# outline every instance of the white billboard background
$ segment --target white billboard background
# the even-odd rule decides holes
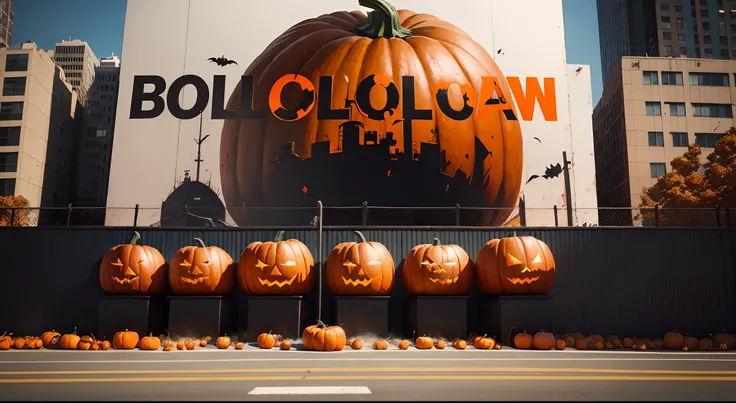
[[[323,0],[307,2],[300,0],[128,0],[124,37],[116,129],[111,164],[107,207],[125,207],[158,208],[189,169],[194,177],[197,147],[193,139],[198,136],[200,119],[179,121],[166,110],[156,119],[129,120],[133,79],[137,75],[157,75],[165,78],[168,86],[181,75],[191,74],[203,77],[212,91],[212,76],[227,75],[226,102],[246,68],[274,39],[291,26],[303,20],[339,10],[369,10],[358,6],[357,0]],[[589,116],[570,120],[571,99],[590,98],[590,75],[585,73],[588,82],[568,87],[562,7],[561,0],[456,0],[450,1],[392,0],[394,7],[438,16],[466,31],[491,54],[506,76],[518,76],[525,89],[525,77],[537,77],[541,85],[544,76],[555,78],[558,121],[545,121],[540,108],[536,104],[533,122],[520,120],[524,138],[524,164],[523,183],[532,174],[542,175],[550,164],[562,163],[562,151],[566,151],[576,167],[587,172],[595,171],[592,149],[592,125]],[[211,135],[203,145],[200,180],[220,190],[219,146],[223,120],[210,120],[212,98],[204,113],[202,133]],[[553,180],[538,179],[521,187],[528,208],[565,207],[564,181],[561,175]],[[584,175],[584,183],[577,183],[572,169],[573,206],[596,207],[594,176]],[[552,214],[528,214],[528,225],[553,225]],[[194,104],[197,92],[189,85],[182,92],[180,103],[185,110]],[[130,216],[108,214],[106,225],[130,225]],[[239,64],[220,68],[206,59],[223,55]],[[139,216],[138,225],[152,225],[159,219],[152,214]],[[574,143],[584,152],[574,154]],[[143,108],[148,111],[153,104],[145,102]],[[578,126],[573,138],[572,123]],[[594,191],[575,192],[575,189],[590,189]]]

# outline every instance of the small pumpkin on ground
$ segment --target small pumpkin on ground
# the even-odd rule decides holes
[[[403,350],[407,350],[410,346],[410,342],[407,340],[402,340],[399,344],[399,349]]]
[[[195,350],[199,344],[196,340],[192,339],[190,339],[184,342],[186,350]]]
[[[315,325],[308,326],[303,332],[302,337],[303,345],[307,350],[322,351],[342,351],[346,344],[346,335],[344,329],[339,326],[328,326],[321,321],[320,321]]]
[[[243,350],[244,346],[245,346],[243,342],[239,342],[235,344],[235,349],[238,350]]]
[[[566,340],[560,339],[558,340],[557,340],[555,344],[555,348],[558,350],[562,350],[566,349],[567,345],[565,341]]]
[[[724,351],[736,348],[736,337],[723,331],[716,333],[713,337],[713,341],[715,346],[720,350]]]
[[[163,349],[163,351],[173,351],[175,347],[175,344],[171,343],[168,343]]]
[[[489,350],[494,348],[495,344],[495,340],[491,337],[487,337],[487,335],[485,335],[481,337],[476,337],[474,341],[473,342],[473,347],[476,349],[482,349]]]
[[[144,350],[152,351],[157,350],[161,347],[162,343],[159,337],[154,336],[151,332],[148,337],[147,335],[141,339],[139,349]]]
[[[373,347],[374,350],[387,350],[388,348],[388,343],[384,340],[378,340],[374,342]]]
[[[556,342],[555,338],[553,334],[541,331],[534,334],[532,342],[534,348],[540,350],[552,350],[555,346]]]
[[[684,344],[683,349],[687,348],[688,349],[684,351],[693,351],[697,350],[699,342],[697,338],[696,338],[692,336],[688,335],[684,337]]]
[[[138,333],[127,329],[125,331],[117,332],[114,336],[112,345],[115,349],[124,350],[131,350],[135,348],[138,344],[140,340]]]
[[[95,340],[94,335],[86,335],[81,337],[79,342],[78,345],[78,349],[81,350],[90,350],[92,346],[93,345],[94,345],[96,341]]]
[[[702,338],[701,340],[700,338],[698,345],[698,349],[704,351],[711,351],[713,348],[713,341],[709,338]]]
[[[675,350],[679,350],[683,348],[684,344],[684,339],[683,335],[675,330],[665,332],[664,339],[664,344],[667,349]]]
[[[186,342],[182,340],[181,340],[177,342],[176,346],[177,350],[186,350]]]
[[[25,343],[26,343],[25,339],[21,337],[17,337],[13,339],[13,342],[12,347],[15,349],[22,349],[25,347]]]
[[[524,331],[515,335],[513,339],[514,346],[518,349],[531,349],[533,346],[533,336],[529,334]]]
[[[495,350],[500,350],[502,349],[502,345],[500,343],[496,343],[494,347]]]
[[[364,347],[364,343],[363,341],[359,339],[354,339],[356,340],[351,341],[350,345],[353,350],[360,350]]]
[[[453,344],[453,347],[458,350],[465,350],[467,346],[467,342],[464,340],[460,339],[456,339]]]
[[[446,347],[446,343],[444,341],[440,340],[435,343],[435,348],[441,350],[445,348]]]
[[[13,333],[9,334],[6,332],[1,335],[0,337],[0,350],[9,350],[11,347],[13,343],[12,334]]]
[[[630,337],[625,337],[622,342],[623,349],[624,348],[629,349],[633,347],[634,343],[634,339]]]
[[[575,346],[574,344],[575,349],[580,350],[586,350],[588,347],[588,341],[584,338],[580,338],[575,341]]]
[[[215,344],[218,349],[226,349],[230,347],[232,343],[232,341],[227,335],[223,335],[225,336],[218,337]]]
[[[431,349],[434,345],[433,339],[430,337],[424,336],[420,336],[422,337],[418,337],[415,341],[415,345],[417,349]]]
[[[284,340],[282,340],[279,344],[279,348],[282,350],[290,350],[292,345],[290,340],[286,339]]]
[[[62,335],[54,330],[50,330],[52,331],[47,331],[41,334],[41,338],[44,348],[50,349],[58,347],[58,343]]]
[[[271,349],[275,346],[276,342],[274,335],[272,335],[270,331],[269,333],[262,333],[258,336],[257,340],[258,346],[262,349]]]
[[[78,345],[81,338],[76,334],[76,326],[73,332],[69,334],[65,334],[61,337],[60,341],[60,345],[61,349],[67,349],[74,350],[78,348]]]

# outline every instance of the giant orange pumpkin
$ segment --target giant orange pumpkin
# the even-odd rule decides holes
[[[134,294],[149,295],[165,293],[167,285],[167,273],[168,267],[161,253],[156,248],[136,244],[140,239],[140,234],[134,231],[134,235],[129,244],[123,244],[115,246],[104,255],[100,267],[100,285],[105,292],[112,294]]]
[[[243,251],[238,262],[238,282],[241,289],[251,295],[303,295],[312,291],[315,283],[314,260],[308,248],[301,242],[295,239],[283,240],[284,231],[279,231],[273,242],[253,242]]]
[[[480,288],[484,293],[493,295],[514,294],[529,294],[542,295],[548,293],[554,284],[556,271],[553,255],[545,243],[531,236],[514,237],[492,240],[485,244],[480,251],[476,260],[477,281]]]
[[[186,246],[177,251],[172,259],[169,274],[169,280],[173,293],[181,295],[201,295],[205,294],[222,295],[229,294],[234,286],[236,273],[233,261],[229,254],[220,248],[213,246],[206,246],[200,238],[194,238],[199,246]]]
[[[344,108],[344,98],[354,100],[358,84],[371,75],[381,75],[391,77],[401,97],[411,94],[416,109],[433,110],[431,119],[397,123],[387,129],[391,121],[372,120],[358,113],[351,113],[351,119],[362,123],[365,131],[403,133],[404,124],[412,124],[411,144],[403,135],[397,136],[395,148],[407,155],[420,151],[420,143],[431,143],[436,132],[439,142],[437,166],[448,163],[442,170],[446,175],[485,176],[479,193],[483,206],[512,207],[517,203],[522,177],[522,136],[519,120],[509,119],[501,109],[494,109],[484,119],[476,114],[465,120],[453,120],[442,114],[436,106],[438,90],[445,89],[451,106],[459,110],[465,103],[464,95],[469,94],[468,104],[474,107],[481,93],[482,77],[493,77],[503,93],[504,107],[516,111],[510,88],[502,72],[486,50],[461,29],[432,15],[406,10],[397,10],[386,0],[359,0],[359,4],[374,10],[367,16],[361,11],[339,11],[305,20],[291,27],[272,42],[250,65],[242,75],[254,77],[252,105],[243,104],[242,85],[238,85],[229,100],[227,110],[239,111],[251,107],[255,110],[268,111],[270,90],[281,77],[298,73],[313,82],[316,94],[320,94],[320,76],[332,76],[332,109]],[[277,164],[272,163],[284,145],[293,142],[294,153],[302,159],[311,158],[313,143],[330,140],[330,153],[338,152],[341,142],[339,125],[345,120],[318,119],[316,106],[299,121],[282,122],[267,112],[264,118],[255,119],[244,116],[226,120],[222,132],[220,150],[222,187],[226,206],[262,206],[279,201],[280,188],[270,182]],[[500,225],[510,216],[511,209],[488,209],[484,218],[489,225]],[[292,85],[293,91],[283,91],[281,105],[299,105],[303,97],[298,85]],[[375,108],[386,106],[387,92],[379,89],[371,92],[371,104]],[[233,208],[228,211],[238,224],[244,225],[248,222],[243,208]],[[414,91],[402,87],[401,76],[414,76]],[[476,160],[476,140],[491,153]],[[401,101],[393,116],[405,116]],[[463,85],[462,91],[455,85],[449,87],[443,82]],[[478,102],[483,106],[491,97],[485,97]],[[375,188],[365,189],[367,199]],[[409,196],[396,195],[397,202]]]
[[[468,293],[472,283],[474,270],[472,262],[465,251],[459,245],[443,245],[435,237],[432,245],[427,244],[415,246],[409,253],[404,262],[402,273],[403,284],[408,293],[415,295],[464,295]]]
[[[390,293],[394,283],[395,271],[394,262],[390,253],[383,244],[376,242],[368,242],[361,232],[354,231],[360,238],[362,242],[346,242],[338,244],[330,253],[327,261],[326,270],[327,285],[331,293],[335,295],[386,295]]]

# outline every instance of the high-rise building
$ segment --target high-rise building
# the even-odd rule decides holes
[[[63,181],[70,178],[70,156],[73,152],[66,139],[73,138],[75,117],[77,112],[76,95],[65,81],[63,71],[56,66],[48,53],[37,48],[35,43],[27,42],[19,49],[0,48],[0,80],[2,87],[0,95],[0,195],[21,195],[27,198],[32,206],[50,205],[56,195],[70,187]]]
[[[95,70],[99,65],[99,61],[92,50],[87,43],[79,40],[64,41],[64,39],[61,43],[57,43],[54,54],[54,59],[57,65],[63,69],[69,82],[78,93],[81,104],[86,106],[89,90],[95,79]]]
[[[80,141],[79,166],[75,200],[73,204],[90,207],[102,207],[106,205],[108,182],[117,104],[119,76],[120,70],[120,59],[114,53],[111,57],[100,59],[100,66],[96,68],[95,80],[89,92],[88,109],[89,115],[85,131]],[[100,216],[100,225],[104,225],[104,216]]]
[[[678,57],[717,59],[736,59],[736,0],[597,0],[602,69],[605,86],[613,69],[623,56],[645,56]]]
[[[605,207],[635,207],[640,204],[642,192],[671,169],[669,163],[686,151],[689,144],[695,143],[703,148],[702,163],[724,132],[736,125],[733,108],[736,103],[736,61],[677,58],[648,58],[624,57],[613,71],[593,115],[597,188],[599,205]]]
[[[0,0],[0,47],[12,47],[12,35],[14,19],[14,15],[13,0]]]

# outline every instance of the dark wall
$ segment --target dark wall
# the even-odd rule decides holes
[[[557,281],[551,293],[551,307],[553,332],[587,332],[628,334],[642,337],[659,335],[672,328],[702,336],[725,328],[732,331],[736,328],[736,282],[734,278],[734,263],[736,248],[733,231],[725,229],[617,228],[518,229],[517,235],[531,235],[548,243],[555,257],[557,268]],[[99,286],[98,269],[102,257],[110,247],[129,241],[133,230],[116,228],[5,228],[0,230],[0,242],[3,252],[3,280],[0,285],[0,329],[22,334],[37,334],[51,328],[66,332],[76,326],[82,332],[95,332],[97,323],[97,298],[103,294]],[[455,243],[463,247],[473,259],[487,240],[512,235],[509,230],[454,229],[369,229],[362,231],[368,240],[382,242],[392,254],[397,267],[395,287],[392,291],[390,325],[395,334],[405,330],[402,306],[406,298],[401,281],[402,262],[412,247],[438,237],[444,244]],[[174,230],[141,228],[142,243],[156,247],[168,259],[182,246],[191,244],[194,237],[201,237],[205,243],[222,247],[236,260],[250,242],[272,240],[276,229],[246,230]],[[327,230],[323,232],[323,262],[333,246],[357,238],[350,230]],[[319,233],[314,229],[287,230],[286,237],[303,240],[318,261]],[[478,327],[478,304],[484,297],[475,286],[471,294],[468,323],[471,331]],[[304,300],[304,324],[311,323],[317,316],[316,292]],[[323,289],[323,319],[331,323],[333,303],[326,285]],[[233,293],[240,301],[246,297],[237,288]]]

